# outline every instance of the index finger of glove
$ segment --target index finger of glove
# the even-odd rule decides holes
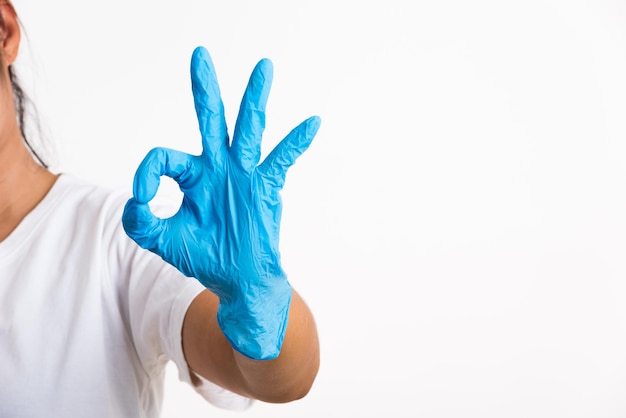
[[[196,176],[196,171],[194,163],[196,157],[190,155],[179,151],[165,148],[154,148],[146,155],[136,171],[133,184],[133,194],[138,203],[143,204],[147,203],[154,198],[158,190],[160,183],[160,178],[164,175],[170,177],[176,181],[184,192],[186,185],[193,182],[193,180]]]
[[[191,73],[192,89],[196,113],[202,138],[203,153],[208,156],[211,161],[222,161],[227,152],[228,136],[223,104],[215,69],[208,51],[203,47],[197,47],[192,54],[191,65]]]

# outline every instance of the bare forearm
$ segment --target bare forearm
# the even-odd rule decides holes
[[[217,298],[209,292],[204,292],[196,298],[188,310],[183,329],[183,348],[190,368],[207,379],[236,393],[266,402],[283,403],[298,399],[307,394],[315,379],[319,366],[319,344],[316,326],[312,314],[300,296],[294,291],[291,303],[288,324],[280,355],[274,360],[253,360],[242,355],[233,349],[219,328],[215,315],[218,304]]]
[[[288,325],[280,354],[276,359],[263,361],[253,360],[235,352],[235,358],[248,388],[255,398],[268,402],[286,402],[301,398],[308,393],[315,379],[319,366],[319,344],[316,326],[310,311],[300,296],[294,290],[290,309]]]

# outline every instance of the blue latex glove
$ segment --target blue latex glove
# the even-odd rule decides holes
[[[191,63],[192,88],[203,145],[202,155],[191,155],[171,149],[157,148],[150,151],[138,167],[134,180],[133,196],[126,204],[122,221],[126,233],[142,247],[156,253],[187,276],[195,278],[219,297],[218,323],[235,350],[253,359],[271,359],[278,356],[286,329],[292,290],[280,263],[279,244],[279,230],[282,205],[279,192],[283,186],[287,170],[309,146],[320,125],[319,117],[311,117],[292,130],[260,164],[261,139],[265,124],[265,110],[273,73],[271,61],[263,59],[254,68],[242,100],[231,144],[229,139],[220,92],[213,64],[207,50],[199,46],[193,53]],[[162,175],[174,178],[184,195],[181,206],[175,215],[167,219],[157,218],[150,210],[148,202],[155,197]]]

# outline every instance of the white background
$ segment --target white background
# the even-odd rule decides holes
[[[281,246],[285,269],[316,315],[321,339],[322,363],[317,381],[307,398],[287,405],[258,404],[244,415],[220,411],[205,403],[168,370],[164,417],[508,417],[626,417],[626,3],[616,0],[434,1],[310,1],[14,0],[28,36],[18,66],[38,104],[46,140],[56,149],[55,170],[69,171],[110,187],[130,187],[136,165],[150,148],[160,145],[198,154],[200,146],[189,81],[189,59],[195,46],[206,45],[215,62],[231,128],[250,70],[262,56],[274,61],[275,77],[269,103],[264,150],[268,150],[300,121],[317,113],[323,124],[313,144],[290,171],[285,188]]]

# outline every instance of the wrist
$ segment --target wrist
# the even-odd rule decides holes
[[[248,357],[257,360],[266,360],[275,358],[279,355],[288,321],[289,309],[292,296],[292,289],[286,278],[282,277],[258,286],[247,286],[224,298],[220,298],[220,304],[217,314],[218,325],[235,350]]]

